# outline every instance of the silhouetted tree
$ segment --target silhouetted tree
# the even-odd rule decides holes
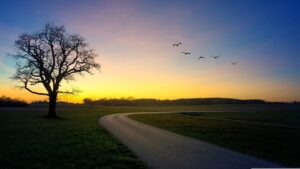
[[[14,44],[19,52],[13,55],[17,60],[16,67],[16,72],[13,79],[20,81],[23,85],[21,87],[34,94],[48,96],[49,98],[49,106],[48,117],[52,118],[56,117],[56,104],[58,93],[71,94],[75,94],[76,90],[68,91],[60,91],[60,85],[62,81],[74,80],[75,75],[85,73],[85,72],[91,74],[92,68],[100,69],[100,65],[95,62],[96,53],[89,47],[84,38],[76,34],[67,34],[64,26],[57,26],[53,24],[46,24],[43,30],[33,34],[25,33],[21,34]],[[45,92],[34,91],[32,87],[39,84],[40,84],[45,88]]]

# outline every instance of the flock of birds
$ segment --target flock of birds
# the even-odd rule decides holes
[[[180,42],[178,43],[176,43],[171,46],[176,47],[178,47],[183,44]],[[181,52],[182,54],[186,55],[190,55],[193,53],[189,52]],[[217,55],[215,56],[210,56],[214,59],[217,59],[222,56]],[[237,61],[234,61],[230,63],[233,65],[234,67],[237,63]],[[203,56],[199,56],[198,59],[201,60],[206,58]]]

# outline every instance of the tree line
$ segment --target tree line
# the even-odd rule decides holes
[[[269,103],[263,100],[257,99],[249,99],[245,100],[228,98],[191,98],[173,99],[171,100],[167,99],[163,100],[157,99],[144,99],[122,98],[103,98],[95,100],[94,100],[87,98],[83,100],[84,104],[89,105],[111,106],[169,106],[176,105],[180,106],[195,105],[202,105],[223,104],[264,104]]]
[[[163,100],[159,99],[151,99],[153,98],[145,99],[135,99],[131,97],[127,98],[123,97],[121,98],[102,98],[94,100],[87,98],[82,101],[84,105],[107,106],[174,106],[203,105],[226,104],[295,104],[300,105],[300,101],[286,102],[272,102],[266,101],[259,99],[248,99],[244,100],[240,99],[224,98],[189,98],[175,99],[171,100],[167,99]],[[0,100],[0,107],[29,107],[27,106],[34,107],[45,107],[50,103],[47,101],[33,101],[29,103],[19,99],[15,99],[1,95]],[[77,103],[73,103],[60,101],[57,105],[64,106],[77,106],[82,104]]]
[[[1,96],[0,99],[0,107],[27,107],[28,105],[25,101],[18,99],[14,99],[9,97],[3,96]]]

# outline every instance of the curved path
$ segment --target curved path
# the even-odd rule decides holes
[[[214,145],[164,130],[130,119],[127,115],[136,114],[142,114],[140,113],[123,113],[119,114],[115,114],[104,116],[97,121],[124,144],[130,148],[134,153],[152,169],[242,169],[276,167],[282,167],[279,165],[271,162],[258,159]],[[171,113],[169,112],[152,112],[155,113]],[[149,112],[141,113],[144,114],[149,114]]]

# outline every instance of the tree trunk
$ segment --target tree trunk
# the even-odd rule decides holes
[[[50,118],[55,118],[57,117],[56,112],[56,105],[57,97],[57,93],[53,94],[50,94],[49,97],[49,108],[48,115],[46,115]]]

